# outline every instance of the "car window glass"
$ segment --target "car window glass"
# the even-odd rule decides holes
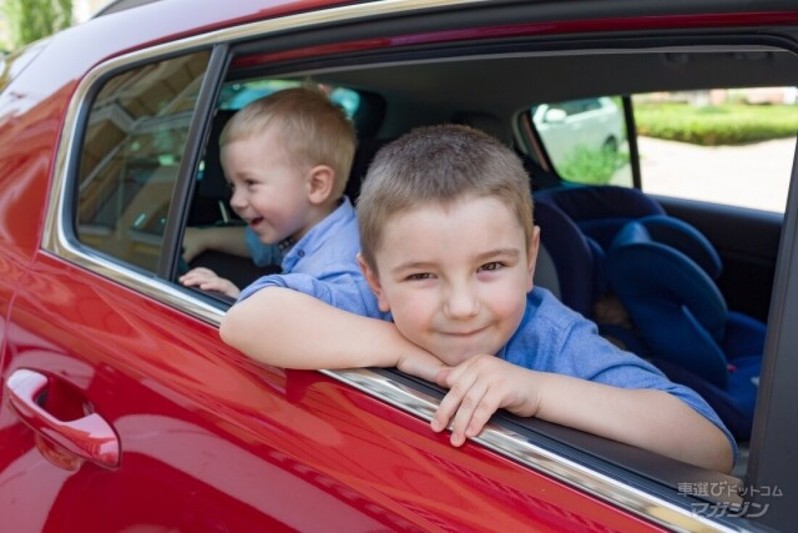
[[[634,95],[632,99],[638,135],[642,189],[653,194],[784,213],[798,130],[798,90],[794,87],[765,87],[741,89],[719,89],[683,92],[666,92]]]
[[[206,51],[151,64],[125,72],[107,80],[92,104],[80,155],[78,187],[76,233],[82,243],[117,258],[149,270],[154,270],[157,264],[170,201],[187,139],[189,125],[209,56]]]
[[[250,102],[282,89],[299,86],[308,83],[296,80],[264,79],[252,81],[229,83],[222,87],[219,99],[219,108],[223,110],[236,110],[240,109]],[[331,100],[343,108],[349,118],[353,118],[358,110],[360,102],[360,95],[354,90],[342,87],[314,84],[318,86],[328,94]]]
[[[623,108],[620,98],[600,97],[539,104],[531,107],[529,112],[532,124],[537,131],[551,166],[557,174],[567,181],[590,184],[613,184],[631,186],[633,182],[629,161],[627,137]]]

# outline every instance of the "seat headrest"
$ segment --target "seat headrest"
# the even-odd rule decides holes
[[[541,190],[535,197],[540,202],[553,203],[569,216],[585,234],[596,241],[602,248],[607,249],[618,231],[627,223],[635,219],[651,215],[664,215],[665,211],[658,203],[637,189],[610,185],[587,186],[583,185],[571,185]]]
[[[569,218],[555,206],[543,203],[535,203],[535,222],[540,228],[541,246],[545,248],[556,270],[562,302],[586,316],[592,316],[592,305],[595,297],[594,272],[596,265],[591,247],[587,240]]]
[[[483,112],[471,112],[461,111],[453,115],[451,119],[451,123],[466,125],[479,130],[497,139],[508,147],[513,147],[513,140],[509,125],[502,122],[498,116]]]
[[[361,139],[358,142],[355,152],[350,173],[344,193],[354,202],[358,198],[362,182],[372,161],[379,150],[393,139]]]
[[[694,261],[713,279],[717,279],[722,271],[722,262],[716,250],[709,240],[695,227],[679,219],[665,215],[652,215],[638,220],[646,229],[652,240],[671,246],[685,254]]]
[[[225,179],[221,163],[219,138],[224,127],[234,114],[234,110],[220,110],[216,111],[211,127],[203,158],[204,168],[198,187],[198,195],[203,197],[227,201],[230,195],[229,188]]]
[[[610,250],[619,247],[636,243],[643,243],[653,241],[650,234],[644,225],[637,221],[633,221],[624,225],[615,237],[610,247]]]

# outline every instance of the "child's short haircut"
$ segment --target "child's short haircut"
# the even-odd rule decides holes
[[[380,149],[367,172],[357,204],[362,254],[369,266],[376,271],[375,253],[379,248],[383,229],[393,215],[430,203],[446,206],[466,197],[490,197],[498,199],[514,212],[529,242],[533,231],[533,209],[529,179],[518,156],[496,139],[478,130],[463,125],[441,125],[418,128]]]
[[[321,90],[311,87],[297,87],[279,91],[249,103],[232,117],[221,133],[219,141],[221,149],[228,143],[258,135],[273,125],[279,128],[286,146],[286,153],[291,164],[301,168],[323,164],[331,167],[335,173],[335,185],[331,195],[331,199],[338,199],[344,192],[351,168],[356,142],[354,126],[342,109],[330,100]]]

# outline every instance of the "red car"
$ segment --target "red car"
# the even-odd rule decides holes
[[[322,85],[355,121],[360,142],[349,193],[353,197],[373,149],[418,125],[459,121],[490,129],[561,182],[530,113],[542,103],[612,96],[625,111],[628,186],[647,192],[637,148],[631,94],[798,85],[798,9],[792,0],[662,1],[491,2],[386,0],[373,2],[216,0],[119,0],[88,21],[7,57],[0,83],[0,379],[0,530],[12,532],[53,531],[483,530],[507,531],[794,530],[798,488],[796,424],[798,324],[797,171],[784,169],[792,192],[782,214],[652,194],[668,213],[697,226],[721,252],[725,269],[718,286],[729,304],[767,323],[767,338],[752,435],[739,441],[741,455],[733,475],[707,471],[570,429],[498,413],[480,436],[458,449],[427,425],[443,393],[438,387],[387,368],[344,371],[289,371],[257,364],[221,342],[217,325],[231,302],[218,295],[180,286],[176,277],[189,266],[208,265],[242,285],[265,273],[242,259],[208,252],[185,266],[180,256],[185,226],[240,224],[230,210],[215,139],[224,117],[259,95],[304,82]],[[752,174],[746,186],[755,192],[764,182]]]

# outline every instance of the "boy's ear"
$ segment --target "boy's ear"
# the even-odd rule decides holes
[[[315,205],[319,205],[325,203],[329,198],[332,193],[335,180],[335,173],[333,169],[326,165],[318,165],[309,170],[307,177],[307,182],[308,198],[311,203]]]
[[[540,229],[538,226],[534,226],[528,245],[528,274],[527,291],[532,290],[534,283],[534,275],[540,242]]]
[[[385,297],[385,293],[381,286],[377,273],[370,267],[363,257],[361,253],[358,253],[357,258],[358,263],[370,288],[377,298],[379,310],[383,312],[390,312],[390,307],[388,301]]]

